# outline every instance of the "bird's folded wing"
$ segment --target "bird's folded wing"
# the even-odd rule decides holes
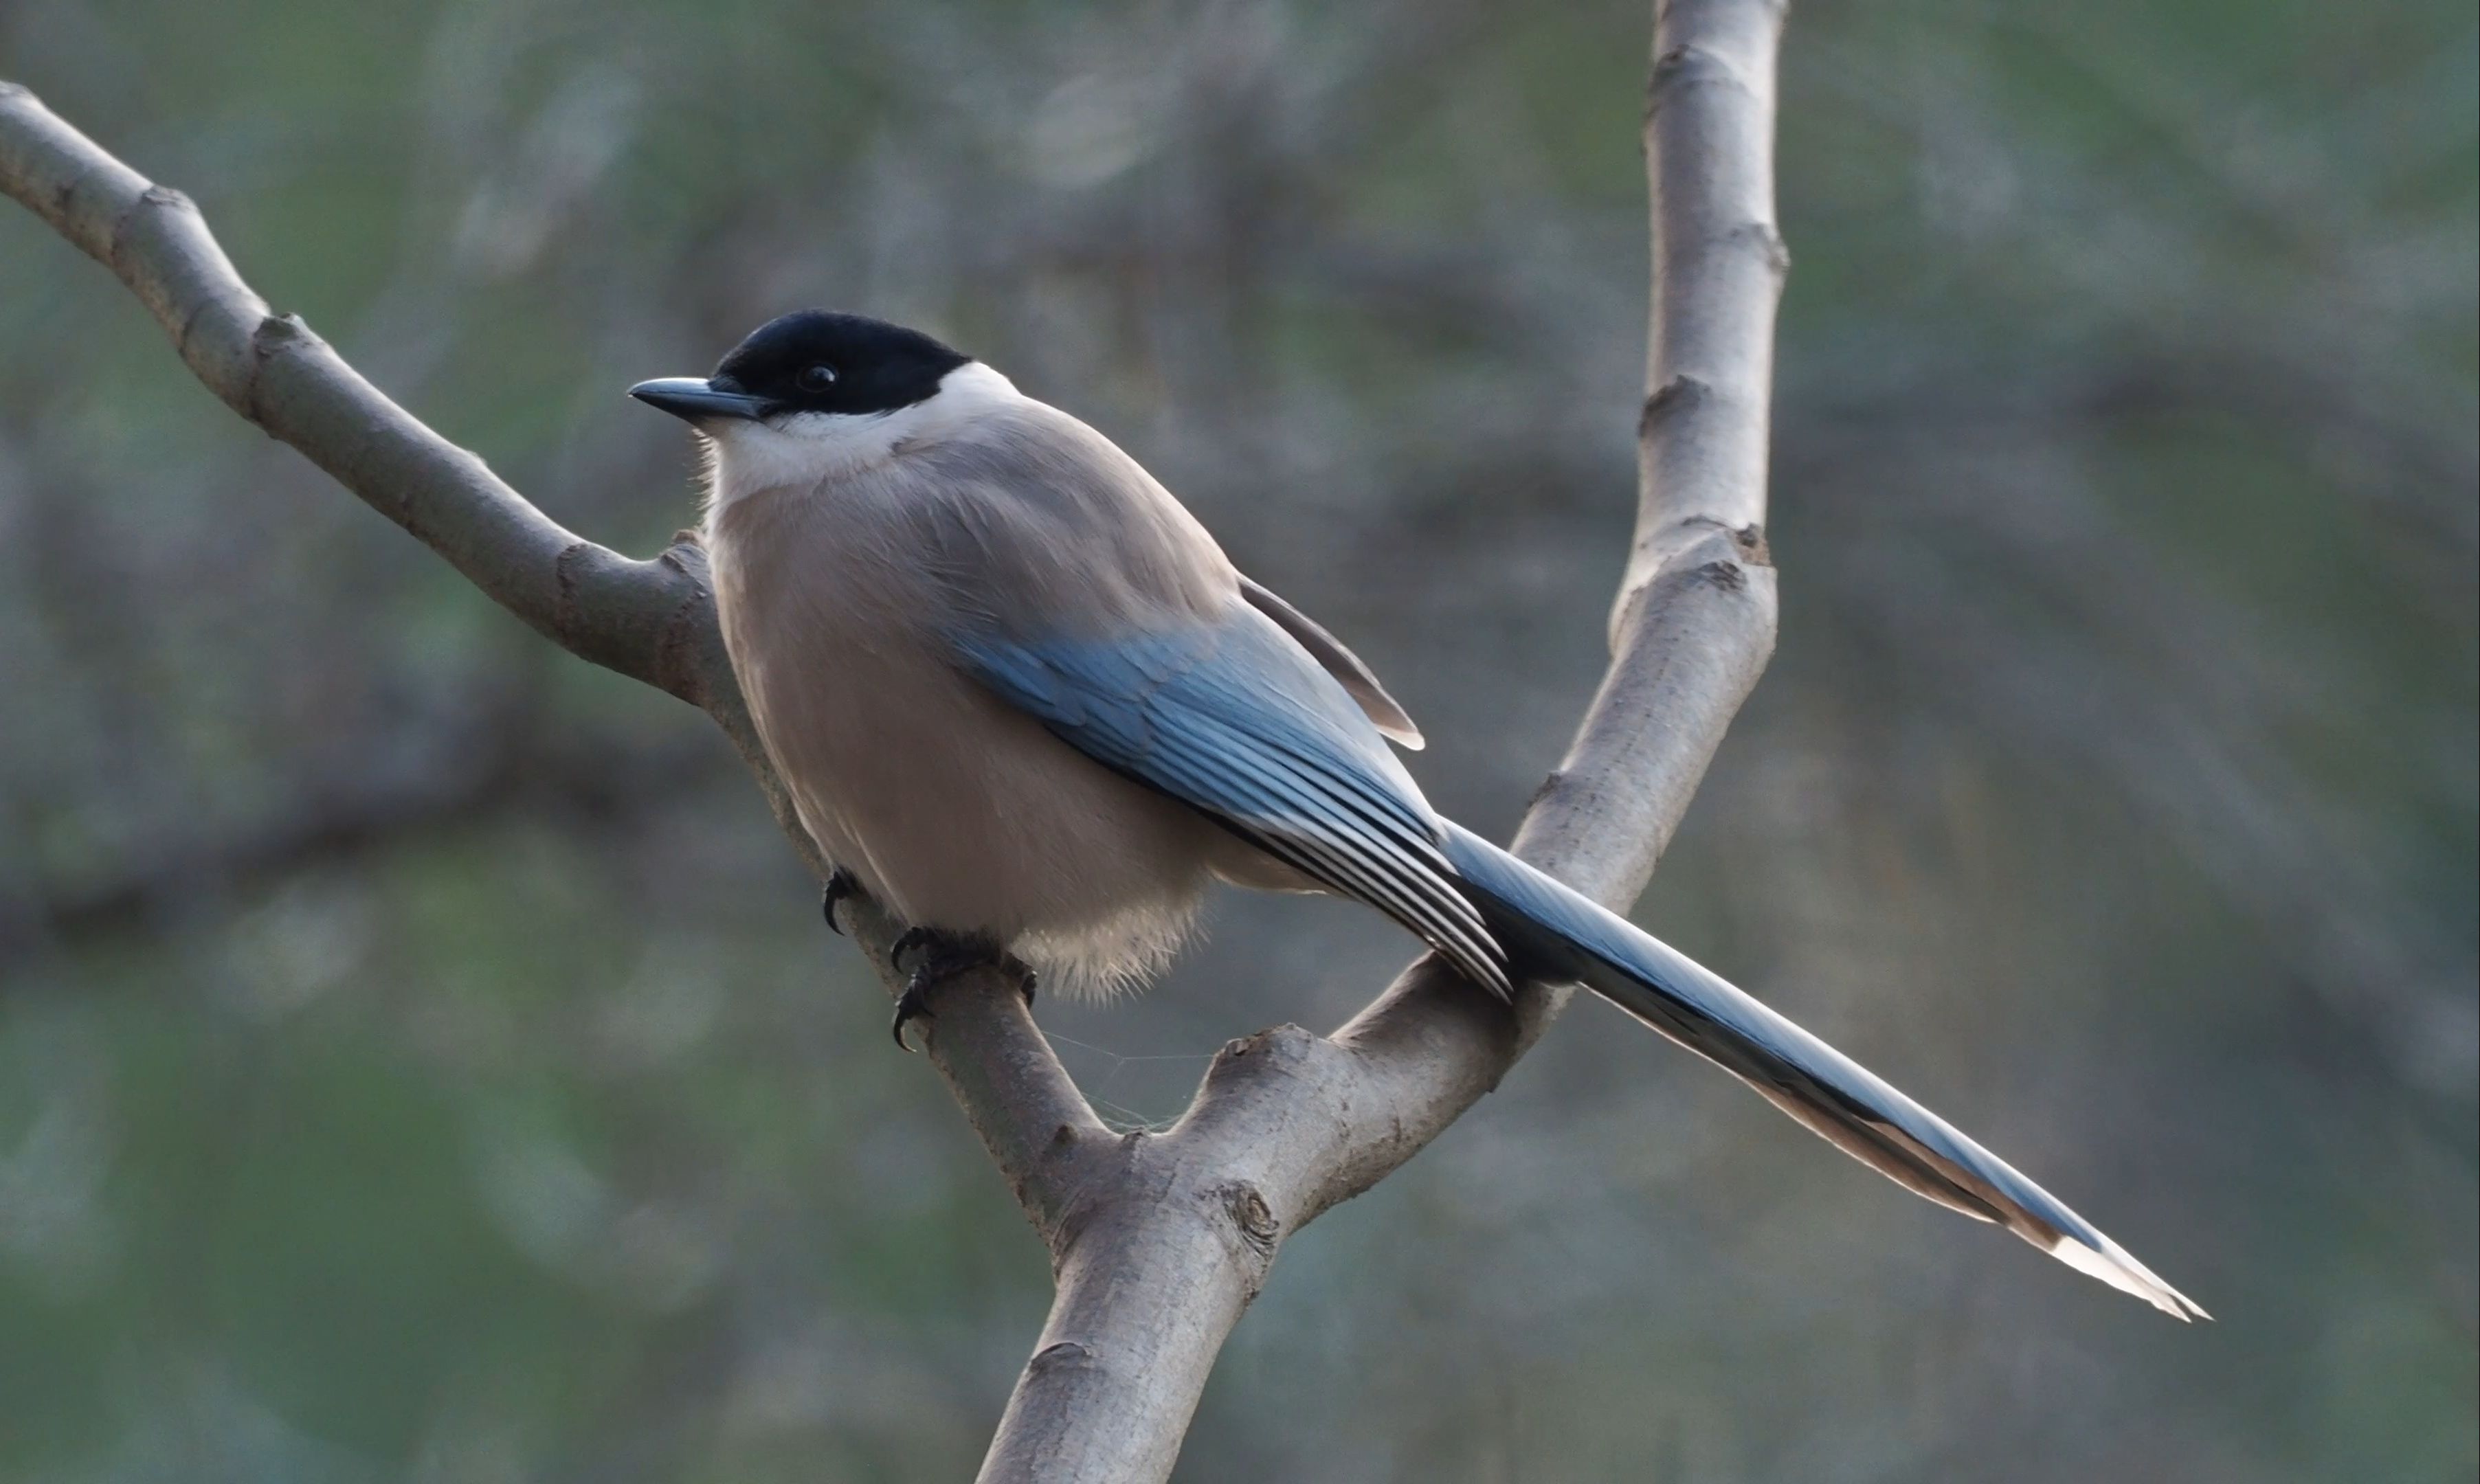
[[[1385,912],[1436,948],[1475,981],[1505,994],[1509,988],[1503,954],[1438,852],[1439,824],[1354,698],[1284,629],[1254,606],[1235,606],[1222,621],[1114,639],[1028,639],[984,631],[950,635],[960,661],[979,681],[1098,762],[1193,806],[1295,869]]]

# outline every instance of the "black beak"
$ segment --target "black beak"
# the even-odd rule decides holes
[[[708,379],[678,377],[644,381],[631,388],[629,395],[652,406],[695,423],[723,419],[757,420],[769,409],[765,399],[741,392],[728,383],[720,387]]]

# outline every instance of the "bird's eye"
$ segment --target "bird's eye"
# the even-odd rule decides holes
[[[795,378],[796,388],[805,393],[817,394],[827,390],[838,380],[836,371],[826,364],[814,364],[802,370]]]

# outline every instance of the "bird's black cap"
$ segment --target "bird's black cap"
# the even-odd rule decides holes
[[[639,384],[631,393],[643,401],[695,422],[717,418],[757,418],[793,411],[865,415],[890,412],[923,401],[936,393],[944,375],[972,359],[920,332],[866,317],[809,309],[783,316],[758,328],[723,358],[710,379],[674,378]]]

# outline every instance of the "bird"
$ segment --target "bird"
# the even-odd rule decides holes
[[[1422,747],[1420,729],[1366,665],[1327,629],[1236,568],[1204,525],[1131,456],[1077,418],[1022,393],[1000,371],[925,333],[862,315],[804,309],[760,325],[708,375],[642,381],[630,395],[691,424],[703,455],[701,533],[725,646],[764,751],[802,823],[833,866],[824,908],[861,891],[909,925],[892,956],[908,979],[892,1029],[900,1046],[937,984],[968,967],[999,964],[1031,995],[1037,983],[1089,995],[1141,984],[1175,954],[1212,883],[1353,898],[1393,918],[1484,993],[1507,999],[1521,981],[1577,983],[1732,1074],[1807,1128],[1925,1199],[2011,1231],[2074,1267],[2183,1320],[2209,1317],[2099,1229],[1956,1129],[1793,1022],[1648,934],[1434,810],[1395,752]]]

